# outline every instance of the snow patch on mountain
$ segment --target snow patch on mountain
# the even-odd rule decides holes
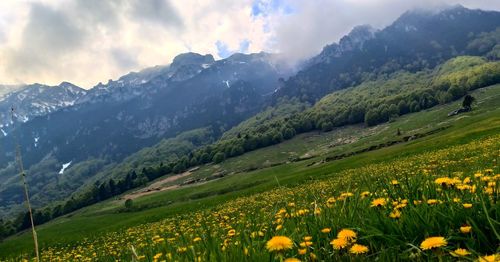
[[[60,169],[59,174],[63,174],[66,169],[71,165],[72,161],[69,162],[64,164],[63,163],[61,170]]]

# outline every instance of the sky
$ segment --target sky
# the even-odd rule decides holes
[[[292,63],[312,56],[320,52],[323,46],[336,42],[356,25],[369,24],[379,29],[387,26],[406,10],[415,8],[438,9],[446,5],[460,4],[466,7],[500,11],[500,0],[279,0],[73,0],[1,0],[0,8],[0,84],[42,83],[56,85],[63,81],[71,82],[84,88],[90,88],[98,83],[117,78],[129,72],[152,66],[169,64],[177,54],[188,52],[213,54],[216,59],[225,58],[236,52],[251,53],[263,51],[283,54]]]

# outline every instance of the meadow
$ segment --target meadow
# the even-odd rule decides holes
[[[497,253],[499,244],[498,173],[500,119],[498,85],[476,91],[477,105],[474,111],[454,118],[447,118],[445,114],[458,105],[450,104],[402,117],[393,122],[376,127],[379,131],[366,136],[356,125],[340,132],[350,135],[359,135],[358,141],[330,148],[329,144],[340,135],[335,131],[319,134],[302,135],[280,145],[261,149],[221,163],[219,167],[235,174],[200,185],[155,194],[133,200],[137,210],[123,213],[123,201],[109,200],[81,210],[38,227],[44,261],[116,261],[144,260],[149,261],[176,260],[246,261],[283,260],[293,257],[302,260],[387,260],[406,259],[429,260],[457,260],[451,253],[460,248],[472,253],[458,259],[469,260]],[[426,137],[330,162],[321,163],[326,157],[393,140],[397,129],[402,129],[404,133],[426,132],[441,126],[450,126],[444,130]],[[32,244],[28,231],[0,243],[0,253],[3,260],[32,259]],[[422,250],[422,241],[431,236],[444,237],[445,246]],[[316,157],[304,161],[287,163],[288,150],[294,150],[299,154],[310,153]],[[280,165],[244,172],[246,168],[262,163],[261,159],[267,159]],[[346,239],[344,248],[336,249],[343,238],[337,236],[342,232],[357,236]],[[215,166],[208,165],[201,168],[199,173],[209,173]],[[286,248],[279,251],[272,247],[274,242],[280,242]],[[461,228],[471,226],[470,233],[461,233]],[[276,236],[286,236],[269,242]],[[438,178],[446,183],[435,183]]]
[[[140,260],[155,261],[261,261],[366,260],[380,259],[384,261],[400,259],[433,260],[450,260],[483,258],[487,261],[495,261],[500,258],[498,247],[500,240],[500,210],[498,205],[500,173],[498,162],[500,158],[500,134],[461,145],[396,159],[385,163],[368,165],[344,171],[329,179],[309,182],[299,186],[288,187],[284,186],[262,193],[236,199],[209,209],[180,214],[158,222],[140,225],[82,241],[76,245],[53,246],[42,251],[42,259],[48,261],[67,261],[71,260],[92,261]]]

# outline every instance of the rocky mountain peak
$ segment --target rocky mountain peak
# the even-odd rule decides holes
[[[335,43],[331,44],[325,46],[320,54],[316,56],[311,59],[306,63],[305,67],[320,63],[331,63],[333,58],[337,58],[341,56],[347,52],[355,50],[362,49],[365,42],[369,40],[374,38],[378,30],[369,25],[361,25],[353,28],[350,33],[346,35],[340,39],[339,43]]]
[[[184,53],[176,56],[173,60],[172,65],[171,63],[171,68],[179,68],[183,66],[197,65],[201,65],[205,64],[209,65],[216,61],[214,59],[211,54],[203,55],[197,53],[189,52],[188,53]]]
[[[340,50],[342,53],[356,49],[361,49],[366,41],[374,38],[376,31],[378,30],[369,25],[361,25],[353,28],[348,35],[345,36],[340,39],[339,44]]]

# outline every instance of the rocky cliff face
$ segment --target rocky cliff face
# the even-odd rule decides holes
[[[85,90],[67,82],[64,82],[57,86],[50,86],[39,84],[26,85],[19,88],[19,90],[11,92],[0,98],[0,126],[3,135],[11,129],[10,109],[13,107],[15,110],[15,114],[17,121],[26,122],[35,117],[45,115],[58,110],[62,108],[74,105],[78,100],[86,94]]]

